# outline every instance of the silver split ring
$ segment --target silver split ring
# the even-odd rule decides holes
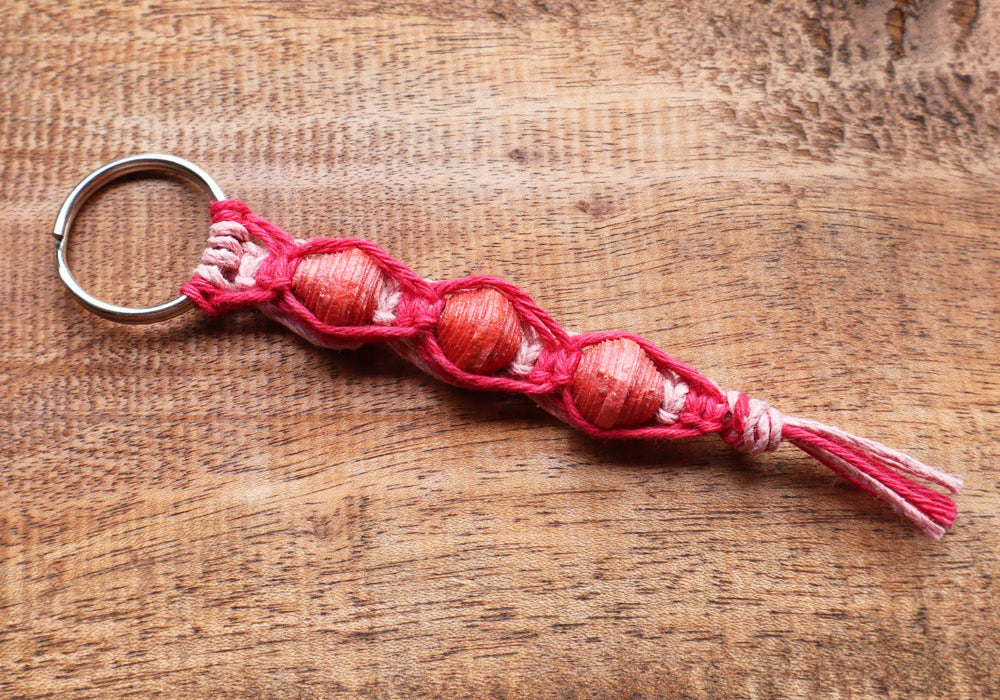
[[[56,260],[60,278],[70,292],[80,304],[90,311],[108,320],[130,324],[142,324],[163,321],[183,313],[193,305],[189,298],[182,295],[172,300],[152,307],[142,308],[124,307],[108,303],[96,298],[81,287],[72,274],[66,261],[66,249],[72,225],[78,213],[89,197],[108,184],[127,175],[142,172],[156,172],[173,174],[205,191],[213,201],[224,200],[225,196],[218,184],[201,168],[186,160],[171,155],[150,153],[130,156],[108,163],[94,171],[77,184],[64,201],[54,224],[53,233],[58,242]]]

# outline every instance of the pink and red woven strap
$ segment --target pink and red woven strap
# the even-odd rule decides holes
[[[962,481],[880,444],[816,422],[781,414],[765,403],[734,392],[725,392],[710,380],[639,336],[622,331],[569,334],[523,291],[501,278],[479,275],[448,281],[426,281],[371,241],[348,238],[323,238],[297,242],[276,226],[253,214],[246,204],[227,199],[212,204],[213,225],[203,262],[181,291],[208,315],[254,306],[311,341],[327,347],[350,347],[372,342],[386,342],[401,355],[442,380],[469,389],[514,392],[528,395],[546,410],[593,437],[615,439],[681,439],[716,433],[732,446],[752,452],[773,449],[785,438],[850,482],[889,504],[937,540],[956,519],[953,499],[904,475],[919,477],[957,494]],[[623,338],[636,342],[665,377],[686,389],[677,410],[635,427],[602,428],[586,419],[574,400],[572,381],[585,349],[603,341]],[[448,296],[483,287],[495,288],[512,304],[533,347],[520,371],[508,371],[486,376],[465,371],[447,357],[435,333]],[[332,326],[322,322],[291,290],[296,266],[307,257],[341,252],[358,248],[376,262],[386,280],[370,325]]]

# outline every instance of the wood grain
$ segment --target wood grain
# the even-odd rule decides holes
[[[14,2],[0,7],[0,281],[0,384],[0,695],[7,697],[832,697],[982,698],[1000,695],[998,326],[1000,318],[1000,8],[973,0],[866,0],[834,2],[294,2]],[[80,177],[110,159],[149,150],[177,153],[206,167],[229,193],[298,236],[359,235],[376,241],[433,279],[490,271],[519,283],[570,329],[636,331],[728,386],[883,441],[965,477],[956,528],[937,545],[790,448],[751,461],[710,439],[677,445],[603,445],[575,434],[521,398],[473,394],[438,384],[378,346],[340,354],[313,348],[254,313],[209,322],[193,314],[156,327],[123,328],[90,316],[73,303],[56,279],[49,228],[62,199]],[[96,293],[143,304],[171,297],[199,254],[208,214],[200,195],[175,182],[145,178],[111,187],[87,207],[75,231],[74,270]]]

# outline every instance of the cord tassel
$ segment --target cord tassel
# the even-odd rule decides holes
[[[899,514],[909,519],[935,540],[940,539],[948,527],[952,525],[956,516],[956,506],[951,498],[911,479],[896,470],[908,471],[943,486],[953,493],[958,493],[961,487],[961,480],[932,468],[907,456],[903,465],[894,455],[901,454],[876,442],[813,422],[789,417],[783,429],[783,436],[800,449],[849,481],[887,503]]]
[[[912,521],[932,538],[939,539],[956,518],[956,506],[949,497],[911,479],[905,473],[924,479],[957,494],[963,484],[960,479],[923,464],[915,459],[872,440],[860,437],[816,421],[782,414],[765,402],[730,390],[725,394],[729,409],[718,432],[723,439],[737,449],[753,454],[776,449],[783,440],[787,440],[846,480],[885,502],[899,514]]]

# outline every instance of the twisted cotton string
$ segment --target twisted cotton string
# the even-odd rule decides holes
[[[311,342],[328,347],[354,347],[367,342],[387,342],[397,353],[443,381],[471,389],[524,393],[555,416],[594,437],[617,439],[680,439],[715,433],[733,447],[753,454],[776,449],[786,439],[845,479],[881,499],[933,538],[940,538],[955,519],[955,505],[949,497],[905,476],[916,476],[957,494],[962,481],[881,444],[810,420],[784,415],[764,402],[734,391],[724,392],[711,381],[638,336],[623,332],[571,334],[565,331],[522,290],[497,277],[479,275],[451,281],[427,281],[369,241],[348,238],[295,241],[277,227],[254,215],[245,204],[231,200],[213,203],[213,222],[204,259],[181,290],[209,315],[247,307],[256,307]],[[381,271],[368,324],[343,326],[328,325],[292,291],[296,268],[307,258],[340,254],[359,250]],[[502,295],[502,309],[490,300],[491,313],[516,314],[517,324],[503,314],[505,328],[521,333],[512,360],[498,372],[485,375],[464,370],[449,358],[463,355],[437,335],[438,324],[448,300],[487,287]],[[475,314],[464,309],[460,323],[475,324]],[[457,333],[454,338],[467,339],[482,335]],[[600,353],[581,364],[584,352]],[[329,269],[344,270],[344,264],[330,264]],[[583,394],[591,400],[581,409]],[[327,297],[310,303],[329,304]],[[365,272],[366,285],[375,279]],[[624,424],[629,416],[639,424]],[[321,268],[313,264],[308,275]],[[509,348],[511,336],[502,338]]]

